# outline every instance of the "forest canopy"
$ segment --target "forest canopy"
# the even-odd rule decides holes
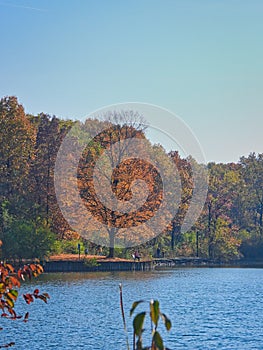
[[[78,166],[78,190],[87,210],[96,213],[97,220],[109,223],[109,230],[105,232],[105,243],[109,238],[111,242],[110,256],[114,255],[114,242],[120,227],[131,227],[141,224],[153,216],[163,199],[162,180],[155,168],[148,165],[144,169],[138,160],[131,158],[117,166],[109,180],[114,194],[120,201],[127,202],[131,201],[132,185],[132,178],[146,181],[150,190],[146,203],[133,217],[122,215],[105,209],[95,194],[91,174],[98,155],[105,149],[110,150],[113,164],[117,164],[115,158],[120,156],[122,149],[112,152],[112,143],[134,137],[143,140],[159,155],[158,161],[166,170],[168,178],[181,184],[180,198],[169,198],[170,202],[178,202],[178,211],[169,221],[162,233],[153,238],[147,230],[143,233],[150,236],[143,243],[138,240],[138,244],[154,253],[156,249],[178,256],[194,256],[207,257],[212,259],[227,260],[239,258],[256,259],[263,259],[263,154],[256,154],[252,152],[248,157],[243,156],[237,163],[220,164],[208,163],[209,183],[206,201],[200,217],[191,229],[183,234],[182,226],[193,195],[193,179],[190,158],[182,158],[177,150],[167,153],[162,146],[150,144],[145,135],[142,123],[131,123],[132,119],[128,120],[112,118],[107,120],[91,120],[94,127],[107,123],[107,131],[100,133],[83,153]],[[35,115],[26,114],[25,110],[16,97],[11,96],[0,99],[0,238],[3,242],[2,255],[6,258],[42,258],[51,252],[55,241],[71,237],[77,237],[80,232],[76,232],[62,214],[55,192],[54,175],[57,156],[61,145],[68,132],[77,122],[62,119],[42,113]],[[91,242],[99,227],[91,226],[88,237]],[[73,155],[69,152],[66,157],[68,162]],[[91,121],[87,120],[85,125],[87,130]],[[70,194],[72,187],[63,189]],[[76,136],[81,140],[81,133]],[[85,212],[77,212],[81,216]],[[68,207],[73,205],[69,202]]]

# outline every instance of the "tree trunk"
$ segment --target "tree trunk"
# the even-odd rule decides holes
[[[261,202],[260,209],[260,213],[259,213],[260,215],[259,220],[260,234],[262,237],[263,231],[263,205]]]
[[[175,236],[174,231],[172,228],[171,239],[171,248],[174,252],[175,240]]]
[[[115,238],[116,230],[115,228],[111,228],[109,232],[110,244],[109,250],[109,254],[108,257],[110,258],[114,258],[115,256],[115,251],[114,247],[115,243]]]
[[[196,257],[199,257],[199,233],[197,230],[196,235]]]
[[[172,224],[171,241],[171,248],[173,251],[175,247],[175,243],[176,237],[178,240],[178,238],[181,234],[181,226],[177,224],[179,223],[173,222]]]
[[[212,206],[210,202],[208,205],[208,257],[211,259],[213,256],[213,249],[214,251],[213,244],[213,240],[211,227],[212,221]]]

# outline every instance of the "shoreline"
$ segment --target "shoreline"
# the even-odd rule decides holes
[[[82,256],[75,255],[67,256],[53,256],[47,261],[42,262],[45,273],[58,272],[85,272],[130,271],[149,271],[170,269],[177,268],[186,268],[184,267],[194,268],[263,268],[263,261],[247,261],[243,260],[223,261],[219,261],[207,259],[191,257],[163,258],[143,259],[139,261],[135,261],[132,259],[113,258],[109,259],[104,256]]]

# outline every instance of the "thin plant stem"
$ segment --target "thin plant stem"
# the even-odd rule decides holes
[[[127,350],[130,350],[129,344],[128,335],[127,329],[125,316],[123,302],[122,289],[122,285],[120,282],[119,286],[120,294],[120,305],[122,316],[123,324],[126,337],[126,340]]]

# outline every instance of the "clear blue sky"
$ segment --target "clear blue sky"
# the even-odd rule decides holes
[[[259,0],[118,0],[60,0],[0,0],[0,27],[1,37],[0,60],[0,96],[16,95],[25,107],[26,112],[35,114],[44,112],[67,118],[81,119],[94,110],[109,104],[133,101],[152,103],[167,108],[180,116],[190,127],[200,141],[208,161],[224,162],[235,161],[252,151],[263,153],[263,1]]]

